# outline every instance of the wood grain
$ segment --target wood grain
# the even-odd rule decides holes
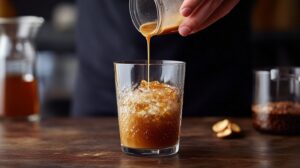
[[[0,122],[0,167],[44,168],[61,167],[65,168],[98,167],[119,167],[123,168],[148,167],[213,167],[241,167],[245,168],[250,167],[254,167],[258,168],[263,167],[300,167],[300,136],[278,136],[262,134],[253,130],[250,119],[232,119],[236,122],[239,123],[244,131],[245,136],[239,139],[229,139],[227,140],[217,139],[211,130],[211,125],[222,118],[185,118],[183,121],[180,151],[178,155],[172,157],[156,158],[136,157],[123,154],[120,149],[120,145],[117,118],[98,118],[96,119],[54,119],[43,121],[39,124],[21,123],[10,123]]]

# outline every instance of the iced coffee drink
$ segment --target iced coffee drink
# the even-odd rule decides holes
[[[163,156],[176,154],[179,150],[179,140],[183,99],[184,82],[185,72],[185,63],[178,61],[161,61],[163,60],[152,61],[149,65],[145,59],[141,61],[119,62],[114,64],[116,85],[117,101],[119,126],[122,151],[127,154],[131,154],[139,156]],[[148,64],[151,71],[150,76],[148,76]]]
[[[170,147],[176,145],[178,142],[179,138],[181,115],[181,108],[182,102],[179,90],[175,87],[155,81],[147,83],[144,79],[136,89],[129,88],[119,93],[119,100],[118,104],[119,112],[119,119],[121,142],[122,146],[133,148],[152,149],[157,149]]]

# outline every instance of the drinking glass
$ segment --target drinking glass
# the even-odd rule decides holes
[[[253,116],[253,124],[256,129],[263,132],[279,134],[300,134],[300,68],[292,67],[282,67],[280,68],[276,68],[260,70],[255,71],[254,99],[252,108]]]
[[[118,62],[114,63],[115,73],[115,79],[117,100],[119,127],[122,151],[127,154],[142,156],[164,156],[176,154],[179,149],[179,138],[180,132],[182,111],[185,70],[185,63],[178,61],[163,61],[161,60],[151,61],[150,68],[149,83],[148,80],[148,70],[147,61],[142,60],[140,61]]]

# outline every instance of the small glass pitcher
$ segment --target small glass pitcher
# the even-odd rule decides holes
[[[38,91],[38,84],[35,75],[35,59],[36,51],[33,42],[38,30],[44,21],[43,18],[31,16],[23,16],[25,17],[7,18],[0,18],[0,117],[5,119],[14,120],[18,120],[39,121],[39,111],[40,109]]]
[[[184,17],[180,13],[180,8],[184,0],[129,0],[129,8],[132,21],[135,26],[139,32],[143,28],[151,31],[152,36],[173,33],[178,32],[178,28],[182,21]]]

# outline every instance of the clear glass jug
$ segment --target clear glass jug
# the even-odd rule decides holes
[[[151,30],[152,36],[173,33],[178,32],[178,28],[182,21],[184,17],[180,13],[180,8],[184,0],[129,0],[129,7],[131,18],[137,30],[141,31],[142,28],[148,31]]]
[[[0,117],[5,119],[16,120],[22,120],[37,121],[39,118],[39,107],[38,84],[35,75],[35,59],[36,51],[33,42],[38,30],[44,21],[42,18],[31,16],[23,16],[25,17],[9,18],[0,18]]]

